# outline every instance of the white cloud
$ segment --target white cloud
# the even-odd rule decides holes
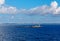
[[[1,5],[5,3],[5,0],[0,0],[1,7],[0,8],[0,13],[3,14],[19,14],[17,13],[22,14],[22,13],[27,14],[60,14],[60,7],[58,7],[58,3],[55,1],[54,1],[49,5],[51,6],[46,5],[40,6],[33,8],[27,9],[29,10],[25,9],[17,9],[16,7],[10,6],[9,7]]]
[[[29,9],[31,13],[42,14],[60,14],[60,7],[58,7],[58,3],[55,1],[54,1],[49,5],[51,6],[45,5],[41,6],[30,9]]]
[[[10,6],[6,6],[2,4],[5,4],[5,0],[0,0],[0,14],[14,14],[18,12],[16,11],[18,11],[16,7]]]
[[[55,0],[54,2],[51,3],[51,7],[53,8],[57,8],[58,4]]]
[[[0,5],[5,3],[5,0],[0,0]]]
[[[33,8],[32,8],[28,10],[24,9],[20,10],[21,13],[32,14],[54,14],[54,15],[56,14],[60,14],[60,7],[58,7],[58,3],[55,1],[54,1],[49,5],[51,6],[46,5],[40,6]]]
[[[16,11],[18,11],[16,7],[11,7],[13,6],[8,7],[2,6],[0,8],[0,13],[3,14],[14,14],[18,12]]]

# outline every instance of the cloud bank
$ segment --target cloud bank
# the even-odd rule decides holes
[[[26,14],[55,14],[53,15],[58,14],[60,14],[60,7],[58,7],[58,3],[55,1],[51,2],[50,6],[46,5],[39,6],[34,8],[31,8],[27,10],[28,9],[17,9],[16,7],[10,6],[6,6],[2,5],[5,4],[5,0],[0,0],[0,14],[23,14],[21,13]]]

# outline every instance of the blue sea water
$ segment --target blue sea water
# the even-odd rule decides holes
[[[42,26],[39,28],[35,28],[31,27],[34,25],[26,25],[12,24],[0,24],[0,41],[60,41],[60,24],[39,24]],[[35,23],[35,25],[36,25],[36,24]]]

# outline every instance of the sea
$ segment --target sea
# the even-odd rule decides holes
[[[0,41],[60,41],[60,24],[22,24],[8,23],[3,23],[5,24],[0,24]],[[40,25],[40,27],[32,27],[36,25]]]

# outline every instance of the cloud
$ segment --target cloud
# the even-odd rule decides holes
[[[5,5],[5,0],[0,0],[0,14],[14,14],[18,12],[16,11],[18,11],[16,7],[10,6],[5,6],[4,3]]]
[[[60,14],[60,7],[58,7],[58,3],[55,1],[51,2],[50,6],[46,5],[38,6],[34,8],[31,8],[27,10],[28,9],[18,9],[15,7],[11,6],[7,6],[1,5],[5,3],[5,0],[0,0],[0,5],[1,3],[0,9],[0,13],[3,14],[52,14],[57,15],[55,14]]]
[[[30,14],[52,14],[57,15],[55,14],[60,14],[60,7],[58,7],[58,3],[56,1],[52,1],[54,2],[51,2],[50,6],[46,5],[39,6],[34,8],[31,8],[27,10],[28,9],[21,9],[20,8],[19,13]]]
[[[0,5],[4,4],[5,2],[5,0],[0,0]]]
[[[55,1],[51,3],[51,7],[53,8],[57,8],[58,7],[58,3]]]
[[[0,13],[3,14],[14,14],[18,12],[16,11],[18,11],[16,7],[11,7],[13,6],[8,7],[2,6],[0,8]]]
[[[45,5],[41,6],[29,9],[30,13],[39,14],[55,14],[53,15],[57,14],[60,14],[60,7],[58,7],[58,3],[55,1],[54,1],[49,5],[51,6]]]

